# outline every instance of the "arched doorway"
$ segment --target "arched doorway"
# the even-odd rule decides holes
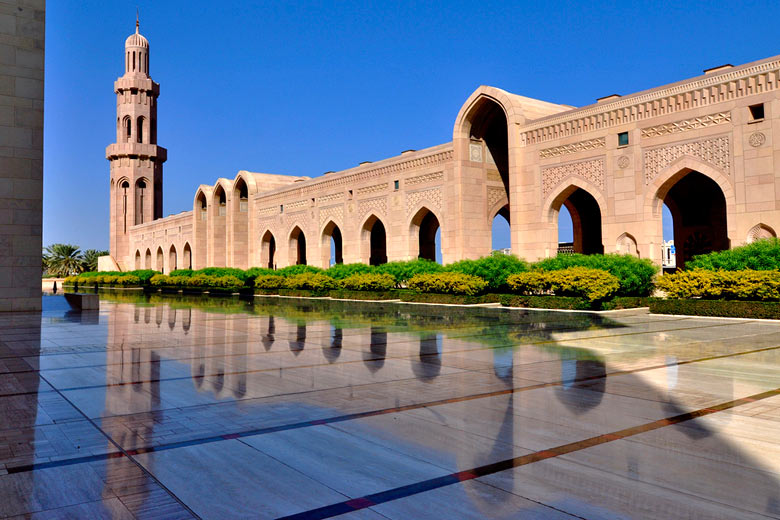
[[[183,250],[183,269],[192,269],[192,254],[191,249],[189,243],[185,243]]]
[[[248,260],[249,222],[249,211],[248,188],[246,183],[243,178],[239,177],[236,182],[233,190],[232,227],[232,235],[231,246],[233,258],[232,266],[244,269],[248,268],[249,258]]]
[[[343,263],[343,242],[341,230],[332,220],[323,228],[321,248],[322,246],[322,267],[327,268],[334,265]]]
[[[442,257],[441,250],[441,232],[439,220],[436,215],[427,208],[423,206],[415,215],[411,220],[410,233],[413,258],[416,251],[416,258],[424,259],[436,262],[441,262]]]
[[[370,265],[379,265],[387,263],[387,250],[386,243],[387,239],[385,226],[375,215],[371,215],[364,224],[362,230],[364,250],[364,261],[367,260]]]
[[[156,254],[156,270],[160,272],[160,273],[164,273],[164,254],[162,248],[158,246],[158,248]]]
[[[290,256],[289,263],[292,265],[307,265],[306,238],[304,232],[296,225],[290,235],[289,244],[289,252]]]
[[[152,254],[149,248],[148,250],[147,248],[145,256],[144,269],[148,269],[146,270],[152,269]]]
[[[689,170],[673,177],[659,188],[657,195],[667,207],[671,216],[677,268],[684,268],[686,262],[696,255],[727,249],[731,246],[728,235],[726,199],[719,185],[709,177],[697,171]]]
[[[275,258],[276,246],[273,234],[268,229],[261,238],[261,266],[271,269],[276,269]]]
[[[558,244],[560,253],[571,252],[585,254],[603,254],[604,250],[602,238],[602,219],[600,206],[596,199],[584,189],[576,186],[569,186],[554,199],[552,204],[553,220],[556,230],[556,236],[558,236],[558,219],[562,205],[566,208],[571,218],[572,240],[570,244]]]
[[[212,232],[213,240],[212,267],[227,267],[227,212],[226,193],[224,189],[221,185],[217,185],[213,196],[212,217]]]
[[[135,258],[134,269],[138,270],[142,269],[141,257],[141,253],[138,249],[135,254]]]
[[[508,204],[499,209],[491,219],[491,250],[506,252],[511,251],[511,228],[509,207]]]
[[[174,245],[171,245],[169,252],[169,272],[173,271],[178,269],[178,262],[177,253]]]
[[[204,268],[208,266],[208,207],[206,195],[200,190],[196,196],[194,207],[194,228],[195,242],[194,240],[195,254],[194,265],[198,268]]]

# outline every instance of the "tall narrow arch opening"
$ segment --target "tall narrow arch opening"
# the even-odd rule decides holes
[[[385,226],[379,218],[372,214],[364,224],[362,230],[362,238],[364,253],[364,259],[370,265],[379,265],[387,263],[387,239]]]
[[[169,252],[169,272],[178,269],[178,258],[176,249],[174,245],[171,245]]]
[[[290,235],[289,242],[289,263],[292,265],[307,265],[306,237],[301,227],[295,226]]]
[[[135,258],[134,267],[135,270],[139,270],[143,268],[142,263],[141,254],[139,250],[137,250],[135,254]]]
[[[249,267],[249,210],[248,187],[244,179],[239,177],[234,186],[232,216],[232,251],[233,259],[232,266],[245,269]]]
[[[192,269],[192,253],[191,248],[189,243],[185,243],[183,250],[182,268],[187,269]]]
[[[156,270],[160,272],[160,273],[164,273],[165,272],[164,267],[164,255],[163,250],[161,246],[158,246],[156,254]]]
[[[501,207],[493,216],[491,220],[491,247],[492,251],[498,251],[506,253],[511,252],[511,229],[509,205],[508,204]]]
[[[196,196],[194,207],[194,242],[195,252],[194,265],[198,268],[204,268],[208,266],[208,207],[206,195],[200,190]]]
[[[136,139],[138,143],[143,143],[144,133],[144,129],[145,119],[142,115],[137,118],[136,133]]]
[[[585,190],[576,186],[569,186],[553,200],[552,206],[556,235],[558,239],[558,251],[562,253],[603,254],[604,250],[602,235],[602,220],[601,209],[597,200]],[[571,219],[571,242],[561,243],[560,238],[567,235],[560,235],[560,215],[562,206],[568,211]]]
[[[671,229],[671,234],[676,268],[684,268],[686,263],[696,255],[727,249],[731,246],[728,235],[726,199],[720,186],[708,176],[694,170],[686,170],[671,178],[658,189],[657,196],[667,208],[666,217],[662,216],[662,224],[667,230]],[[663,241],[668,242],[669,235],[668,231]],[[666,221],[670,216],[671,226]]]
[[[120,183],[120,189],[118,190],[118,194],[121,199],[119,207],[121,207],[122,215],[122,233],[126,233],[128,225],[128,216],[129,208],[128,191],[130,187],[129,181],[125,180]]]
[[[441,228],[439,220],[435,214],[427,208],[423,207],[416,213],[412,219],[410,229],[410,234],[412,250],[412,257],[416,256],[418,258],[441,263],[442,259],[441,244]]]
[[[327,268],[334,265],[343,263],[343,240],[340,228],[331,220],[325,227],[322,234],[322,267]]]
[[[126,116],[123,121],[124,131],[124,139],[126,142],[130,142],[132,138],[132,119],[128,116]]]
[[[276,250],[276,245],[274,237],[270,230],[265,232],[261,239],[261,265],[270,269],[276,269],[276,264],[275,256]]]
[[[145,222],[152,220],[152,202],[149,196],[149,183],[144,179],[139,179],[135,185],[135,206],[136,210],[135,219],[135,224],[142,224]]]
[[[144,265],[144,269],[148,269],[146,270],[152,269],[152,254],[150,250],[151,249],[147,249],[145,255]]]
[[[227,198],[226,193],[222,185],[218,184],[215,189],[213,198],[212,215],[212,228],[211,233],[213,238],[212,267],[227,267]]]

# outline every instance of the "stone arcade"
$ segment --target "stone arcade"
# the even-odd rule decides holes
[[[556,255],[558,243],[558,211],[565,204],[574,223],[574,250],[581,253],[620,252],[660,261],[663,242],[661,214],[665,203],[673,215],[678,267],[694,254],[732,247],[775,234],[780,222],[780,145],[773,136],[780,129],[780,55],[736,67],[729,65],[707,70],[702,76],[630,95],[601,97],[595,104],[579,108],[527,98],[487,86],[479,87],[465,102],[456,117],[451,142],[313,178],[239,171],[234,179],[218,178],[215,184],[197,187],[192,210],[162,218],[164,148],[157,145],[157,100],[160,87],[149,76],[149,42],[137,30],[125,42],[125,74],[114,83],[117,100],[117,141],[105,150],[110,164],[110,257],[101,259],[101,269],[155,269],[166,273],[177,268],[283,266],[300,263],[328,267],[334,242],[335,261],[375,263],[418,258],[435,259],[435,235],[440,229],[442,258],[445,263],[490,254],[492,218],[501,213],[511,224],[511,252],[530,260]]]

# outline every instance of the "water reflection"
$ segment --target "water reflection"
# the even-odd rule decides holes
[[[343,329],[335,327],[331,327],[331,340],[329,346],[323,346],[322,349],[324,356],[329,363],[334,363],[340,357],[342,349],[343,337]]]
[[[289,348],[296,356],[300,354],[304,349],[306,340],[307,332],[307,328],[305,324],[298,324],[296,328],[295,339],[289,341]]]
[[[436,378],[441,372],[441,343],[442,339],[439,334],[428,334],[421,337],[419,341],[419,363],[412,363],[413,372],[417,378],[425,382],[429,382]]]
[[[371,327],[370,331],[369,352],[363,351],[363,358],[365,366],[374,374],[384,366],[387,352],[387,330],[377,327]]]

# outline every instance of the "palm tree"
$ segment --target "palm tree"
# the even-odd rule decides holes
[[[88,249],[83,252],[82,259],[82,267],[84,271],[97,271],[98,267],[98,257],[108,255],[110,251],[90,249]]]
[[[60,276],[67,276],[81,272],[83,258],[80,250],[77,246],[69,244],[51,244],[44,249],[43,256],[43,262],[48,273]]]

